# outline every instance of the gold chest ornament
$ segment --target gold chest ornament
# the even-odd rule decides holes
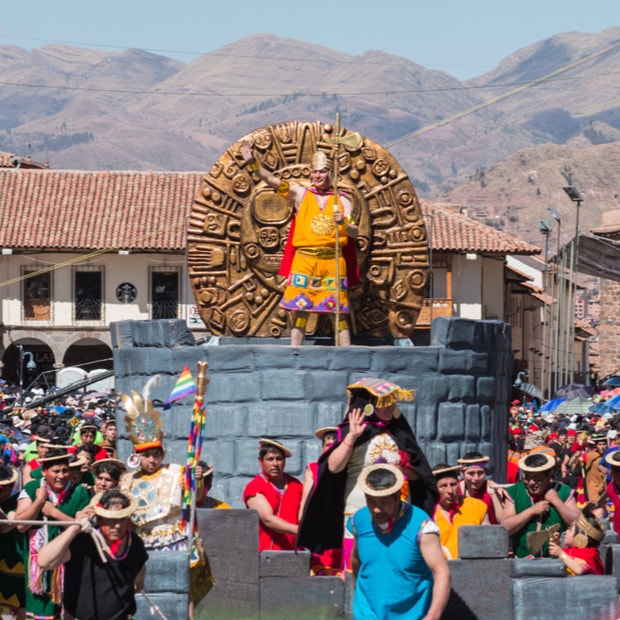
[[[332,217],[329,216],[324,213],[319,213],[311,219],[310,227],[313,233],[318,236],[326,236],[331,234],[335,228],[335,223]]]

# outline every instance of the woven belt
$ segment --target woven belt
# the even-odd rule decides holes
[[[335,247],[322,247],[300,247],[295,249],[296,252],[303,256],[305,256],[323,259],[331,259],[335,258]]]

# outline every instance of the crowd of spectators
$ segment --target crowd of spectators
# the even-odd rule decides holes
[[[358,615],[362,617],[371,603],[366,598],[382,579],[373,572],[384,551],[379,541],[394,538],[393,552],[412,536],[420,546],[411,567],[426,594],[397,603],[432,610],[432,618],[443,609],[448,577],[443,561],[459,558],[458,533],[461,526],[503,524],[508,531],[514,557],[558,557],[571,575],[603,572],[598,546],[610,528],[620,533],[620,477],[619,422],[615,415],[591,413],[567,415],[513,402],[508,430],[507,478],[499,480],[487,475],[490,457],[470,451],[455,462],[430,465],[396,403],[413,398],[412,392],[386,380],[368,377],[347,387],[348,405],[341,425],[317,429],[315,434],[323,449],[317,462],[308,464],[302,483],[284,470],[292,452],[277,438],[260,439],[257,474],[243,492],[245,506],[258,512],[259,521],[259,551],[310,549],[313,575],[342,575],[351,570],[359,579]],[[85,393],[53,398],[43,406],[27,407],[45,394],[28,395],[18,407],[15,389],[3,384],[0,404],[0,604],[18,617],[54,618],[62,606],[62,565],[71,566],[69,576],[87,569],[99,575],[100,566],[77,551],[76,540],[83,540],[77,522],[92,520],[97,514],[106,525],[100,536],[120,540],[114,550],[131,540],[112,512],[117,510],[143,542],[125,578],[142,584],[147,554],[186,545],[182,513],[181,465],[165,464],[161,426],[145,424],[154,437],[140,435],[136,415],[127,427],[136,453],[134,472],[116,458],[115,394]],[[196,471],[196,506],[203,508],[231,508],[210,495],[214,468],[201,460]],[[199,581],[192,579],[192,601],[197,602],[214,583],[200,540],[192,541]],[[77,521],[75,527],[42,526],[40,521]],[[136,601],[123,595],[123,610],[132,609]],[[120,396],[128,413],[133,406],[125,395]],[[401,552],[389,561],[409,563]],[[82,599],[72,602],[75,609],[84,609]],[[149,415],[158,413],[138,399]],[[59,538],[49,552],[47,545]]]

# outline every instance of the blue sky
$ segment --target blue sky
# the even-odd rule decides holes
[[[353,55],[377,49],[406,58],[426,67],[443,71],[462,79],[477,76],[496,66],[501,60],[521,48],[559,33],[573,31],[596,33],[606,28],[620,26],[620,0],[425,0],[309,0],[305,2],[286,0],[243,0],[214,2],[207,0],[103,0],[29,0],[25,2],[4,1],[0,13],[0,45],[17,45],[29,50],[54,42],[114,51],[131,47],[149,50],[187,62],[200,55],[253,34],[268,33],[314,43]]]

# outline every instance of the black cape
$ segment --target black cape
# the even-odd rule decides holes
[[[347,477],[346,468],[341,472],[335,474],[329,471],[327,464],[328,457],[348,432],[349,425],[348,417],[339,426],[339,441],[334,443],[319,459],[318,480],[315,489],[306,502],[296,541],[296,548],[307,548],[313,553],[319,554],[328,549],[342,547],[344,527],[345,486]],[[355,444],[356,446],[370,441],[373,437],[386,431],[391,435],[398,447],[408,453],[413,467],[419,476],[417,480],[409,482],[410,502],[432,515],[438,499],[438,493],[435,479],[430,466],[416,439],[414,434],[406,419],[402,416],[393,418],[387,423],[382,422],[373,414],[367,418],[366,428]]]

